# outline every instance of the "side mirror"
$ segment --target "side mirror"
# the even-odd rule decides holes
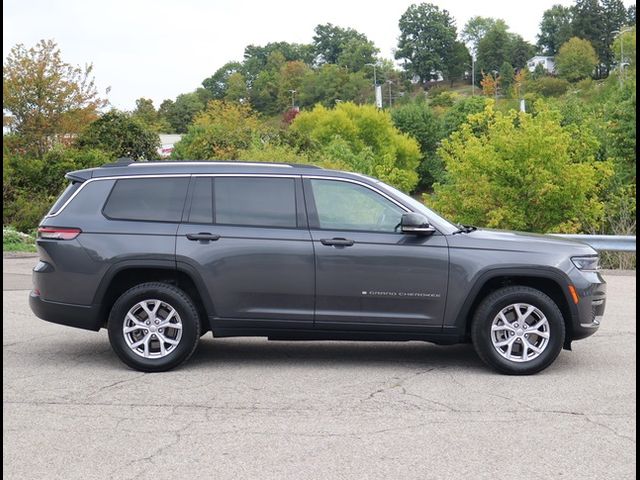
[[[436,231],[428,222],[427,218],[418,213],[411,212],[409,213],[404,213],[401,218],[400,226],[403,233],[423,235],[431,235]]]

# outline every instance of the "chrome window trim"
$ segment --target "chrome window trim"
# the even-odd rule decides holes
[[[98,181],[146,178],[174,178],[197,177],[255,177],[278,178],[291,178],[314,179],[340,181],[360,185],[380,195],[399,207],[406,212],[412,212],[412,210],[389,195],[375,187],[364,182],[348,178],[319,175],[291,174],[250,173],[212,173],[210,174],[160,174],[138,175],[120,175],[104,177],[97,177],[91,178],[82,183],[78,189],[56,212],[47,214],[44,218],[52,218],[58,216],[75,198],[84,188],[88,184]]]

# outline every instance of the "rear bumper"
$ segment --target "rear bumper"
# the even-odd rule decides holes
[[[31,290],[29,298],[29,304],[32,311],[38,318],[50,322],[94,331],[98,331],[104,325],[100,316],[100,310],[99,305],[93,305],[87,306],[45,301]]]

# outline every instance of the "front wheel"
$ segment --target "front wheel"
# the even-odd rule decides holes
[[[565,327],[562,314],[554,301],[544,293],[531,287],[514,286],[502,288],[490,294],[481,302],[474,315],[471,331],[472,341],[476,351],[483,361],[502,373],[524,375],[536,373],[548,367],[558,356],[564,343]]]
[[[135,369],[146,372],[155,372],[169,370],[185,362],[195,350],[199,339],[200,324],[197,310],[189,296],[179,288],[163,283],[144,283],[129,289],[119,297],[113,306],[108,321],[108,335],[113,350],[124,363]]]

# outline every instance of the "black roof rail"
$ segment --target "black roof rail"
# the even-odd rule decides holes
[[[136,161],[131,158],[127,157],[121,157],[123,158],[119,158],[114,162],[102,165],[102,167],[106,168],[113,167],[118,167],[127,166],[135,162]]]

